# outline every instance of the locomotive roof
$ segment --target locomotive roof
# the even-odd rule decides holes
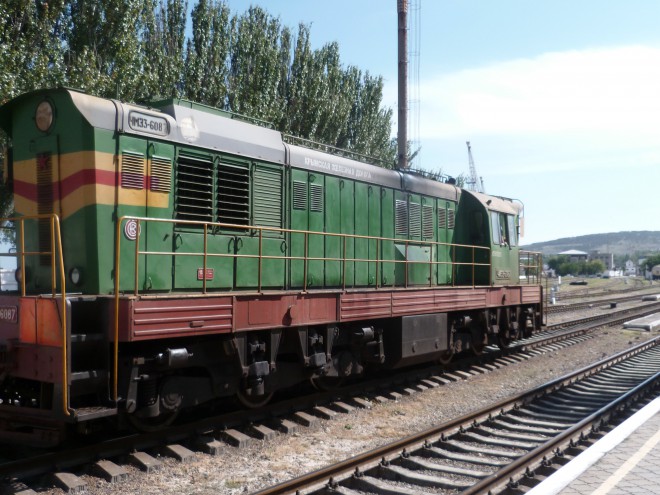
[[[355,160],[283,142],[281,132],[247,122],[226,117],[224,112],[180,100],[166,100],[157,104],[159,108],[150,108],[98,97],[67,88],[58,88],[50,90],[41,90],[19,96],[3,107],[4,111],[0,112],[0,125],[9,124],[8,109],[34,94],[40,93],[46,95],[50,92],[66,92],[85,119],[94,127],[199,147],[301,168],[378,185],[458,202],[462,190],[454,185],[431,180],[412,173],[387,169]],[[151,123],[157,125],[157,131],[150,128]],[[136,119],[141,121],[143,125],[136,125]]]
[[[320,151],[291,144],[285,144],[288,151],[288,163],[296,167],[361,181],[373,184],[454,201],[458,201],[460,194],[460,189],[452,185],[428,179],[409,173],[384,168],[364,163],[341,156],[324,153]]]
[[[214,113],[191,106],[185,106],[173,103],[160,108],[163,112],[171,116],[176,122],[174,134],[171,139],[179,142],[202,147],[208,149],[214,149],[282,164],[285,164],[285,149],[280,132],[246,122],[225,117],[221,117]]]
[[[519,215],[523,208],[521,204],[512,202],[513,200],[496,196],[492,196],[481,193],[475,191],[463,190],[463,194],[470,194],[487,209],[490,210],[515,215]]]

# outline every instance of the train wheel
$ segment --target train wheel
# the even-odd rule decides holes
[[[486,334],[478,328],[470,328],[470,347],[475,355],[480,356],[482,355],[486,346]]]
[[[130,424],[137,430],[143,432],[155,432],[170,426],[176,419],[178,417],[179,411],[174,411],[172,412],[163,413],[155,417],[147,417],[143,418],[135,415],[136,414],[129,414],[127,418]]]
[[[447,350],[437,359],[438,363],[445,365],[449,364],[452,361],[454,354],[453,350]]]
[[[473,352],[476,356],[480,356],[483,354],[485,347],[485,343],[481,342],[472,341],[470,346]]]
[[[268,393],[261,395],[250,395],[246,394],[244,390],[239,390],[236,394],[238,401],[245,407],[250,409],[254,409],[262,407],[270,401],[274,394],[273,392]]]

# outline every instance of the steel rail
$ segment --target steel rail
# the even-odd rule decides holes
[[[659,371],[620,397],[585,418],[570,428],[528,453],[520,457],[510,464],[464,491],[459,492],[463,495],[476,495],[484,493],[490,493],[495,489],[505,484],[515,476],[533,472],[537,467],[547,462],[548,455],[572,442],[576,436],[584,437],[584,433],[594,429],[594,425],[621,408],[627,403],[641,394],[645,394],[649,388],[656,385],[660,379],[660,371]]]
[[[513,411],[517,407],[540,395],[581,378],[593,375],[597,371],[610,367],[660,344],[660,336],[619,353],[510,398],[502,400],[481,410],[470,413],[451,421],[355,456],[335,464],[294,479],[254,492],[253,495],[277,495],[304,492],[309,493],[324,486],[331,486],[357,472],[363,472],[380,464],[383,460],[387,461],[399,456],[403,450],[409,451],[459,431],[463,426],[477,424],[493,417],[493,413]],[[567,438],[575,434],[578,425],[587,424],[587,417],[562,435],[560,440],[554,439],[545,443],[552,446],[559,444]],[[487,486],[484,480],[464,494],[487,493]],[[496,474],[487,477],[489,487],[503,478]],[[519,470],[521,465],[529,464],[522,461],[515,461],[515,470]],[[629,399],[622,397],[613,402],[616,406]],[[646,380],[645,383],[658,379],[660,372]],[[541,456],[539,447],[534,452],[533,458],[536,459]],[[507,468],[503,476],[510,476],[514,468]],[[613,405],[602,407],[601,410],[610,411]]]
[[[595,308],[601,305],[607,304],[628,302],[633,301],[638,301],[643,302],[639,299],[644,296],[641,294],[636,295],[593,300],[589,302],[583,302],[567,304],[561,304],[549,305],[546,311],[549,314],[573,311],[588,308]],[[642,301],[647,303],[648,301]]]
[[[349,400],[353,397],[364,395],[394,384],[413,383],[425,378],[442,375],[444,370],[451,371],[469,368],[472,363],[482,365],[486,362],[493,362],[505,355],[504,351],[490,347],[482,356],[474,356],[447,369],[436,366],[399,372],[394,377],[383,377],[350,385],[341,389],[278,401],[259,410],[230,412],[222,415],[198,419],[190,423],[171,427],[163,431],[110,439],[91,446],[87,446],[49,453],[31,458],[23,459],[0,464],[0,477],[10,475],[19,479],[48,472],[55,464],[61,469],[79,466],[91,460],[111,457],[133,450],[161,446],[170,441],[177,441],[184,438],[188,439],[201,432],[238,427],[248,422],[257,423],[267,418],[274,418],[288,415],[292,412],[341,400]],[[523,351],[568,338],[576,333],[562,332],[562,336],[553,336],[545,340],[527,344],[516,350]],[[460,424],[459,419],[450,424]]]

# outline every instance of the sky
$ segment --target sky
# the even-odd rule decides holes
[[[486,193],[517,199],[524,203],[524,232],[521,245],[589,234],[660,229],[660,0],[409,0],[411,68],[415,67],[408,94],[416,102],[408,136],[421,145],[418,166],[456,176],[470,172],[466,141],[470,141],[477,174],[483,178]],[[295,32],[300,22],[310,25],[313,48],[337,41],[344,66],[352,65],[384,78],[384,105],[397,109],[397,0],[225,0],[234,13],[242,13],[254,4],[262,7]],[[197,0],[189,0],[190,10]]]
[[[409,97],[415,101],[409,134],[421,147],[419,166],[454,176],[470,172],[466,141],[470,141],[475,166],[487,193],[521,200],[525,208],[524,244],[589,234],[642,230],[660,230],[660,31],[660,3],[656,0],[563,0],[541,1],[519,0],[409,0],[411,69]],[[304,0],[228,0],[232,13],[242,13],[251,5],[259,5],[295,31],[299,23],[310,24],[313,48],[335,41],[339,44],[342,63],[385,78],[384,104],[397,111],[397,0],[335,0],[331,2]]]

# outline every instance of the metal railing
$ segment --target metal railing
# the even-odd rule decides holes
[[[16,230],[17,236],[16,242],[17,248],[16,252],[10,253],[0,253],[0,256],[16,258],[20,275],[20,284],[19,291],[23,298],[26,294],[26,258],[33,257],[42,257],[46,256],[50,258],[51,284],[51,296],[54,300],[59,296],[61,302],[60,317],[60,333],[62,341],[62,409],[65,416],[70,416],[68,391],[69,375],[68,371],[69,367],[68,344],[67,334],[68,330],[67,317],[66,282],[59,215],[53,214],[35,215],[0,219],[0,225],[13,224]],[[25,223],[30,221],[48,222],[50,237],[49,250],[41,251],[25,251]],[[1,227],[5,230],[9,227]]]
[[[124,216],[116,223],[114,273],[114,336],[112,394],[113,400],[118,401],[119,304],[121,293],[121,264],[122,242],[132,242],[134,276],[131,293],[139,295],[140,259],[150,256],[197,257],[202,259],[201,293],[206,294],[209,290],[206,274],[210,258],[257,259],[257,291],[263,291],[264,262],[268,260],[285,260],[302,263],[302,285],[291,288],[307,291],[310,262],[336,262],[341,264],[341,282],[338,288],[345,289],[360,286],[348,282],[347,270],[350,264],[364,263],[375,266],[374,289],[388,288],[450,285],[477,286],[477,270],[481,268],[484,276],[482,285],[491,285],[491,252],[489,247],[363,235],[334,233],[219,223]],[[68,391],[69,373],[69,357],[67,353],[67,310],[65,269],[59,216],[53,214],[0,219],[3,225],[11,221],[17,228],[17,252],[0,255],[18,259],[20,274],[20,295],[26,296],[26,258],[49,256],[51,275],[51,298],[61,298],[60,332],[62,339],[62,407],[65,415],[70,415]],[[166,223],[175,226],[200,227],[204,245],[200,252],[166,250],[156,252],[140,248],[142,226],[149,223]],[[229,229],[235,232],[244,232],[245,237],[258,238],[257,253],[249,254],[214,252],[211,240],[220,229]],[[46,251],[25,251],[25,225],[27,221],[49,222],[50,249]],[[294,256],[290,254],[274,255],[264,254],[264,239],[272,239],[272,235],[291,238],[295,235],[301,237],[303,256]],[[310,256],[310,241],[311,237],[338,238],[341,246],[341,257]],[[534,283],[541,278],[541,254],[520,251],[520,274],[524,273],[528,283]],[[359,240],[375,243],[376,259],[349,256],[348,242]],[[403,281],[397,281],[396,272],[390,285],[380,281],[384,264],[404,265]],[[416,265],[428,265],[427,285],[411,281],[410,271]],[[429,249],[423,260],[408,260],[411,249]],[[128,221],[135,222],[133,239],[124,238],[122,231]],[[403,259],[393,259],[383,256],[384,247],[387,243],[394,258],[398,244]],[[441,266],[451,267],[442,276],[447,278],[447,283],[439,283],[437,270]],[[450,256],[448,260],[436,260],[440,248]],[[457,270],[462,270],[460,278]]]
[[[524,279],[528,284],[540,284],[543,271],[542,252],[523,251],[522,249],[519,253],[519,257],[520,277],[522,282],[524,276]]]
[[[456,285],[456,267],[471,266],[470,283],[459,284],[476,286],[475,268],[480,267],[491,267],[490,248],[479,246],[363,235],[265,227],[222,223],[129,216],[122,216],[117,224],[114,271],[119,274],[122,233],[126,222],[135,222],[131,229],[135,234],[134,239],[125,239],[134,244],[134,276],[133,291],[135,295],[139,295],[139,256],[162,256],[201,257],[205,272],[210,258],[254,259],[258,261],[257,284],[257,291],[262,291],[263,267],[264,260],[285,260],[302,262],[304,268],[302,288],[305,292],[308,288],[309,261],[338,262],[342,264],[342,280],[339,286],[344,289],[362,284],[347,284],[346,271],[349,263],[362,263],[375,265],[375,288],[402,286],[407,289],[410,285],[408,268],[413,265],[429,265],[428,286],[439,285],[433,281],[434,267],[441,265],[452,266],[452,276],[449,285]],[[203,235],[203,248],[201,252],[165,250],[159,251],[142,250],[139,248],[142,235],[142,226],[147,223],[161,223],[179,226],[190,226],[201,227],[198,234]],[[244,237],[258,238],[258,252],[254,254],[222,253],[209,251],[209,237],[214,237],[219,229],[229,229],[235,232],[231,235],[242,236],[234,231],[244,232]],[[300,256],[288,255],[266,255],[263,251],[263,240],[273,238],[263,233],[299,235],[303,237],[304,254]],[[341,240],[342,253],[341,257],[321,256],[310,256],[310,237],[336,238]],[[376,242],[376,258],[361,258],[348,256],[347,244],[348,240],[360,240]],[[403,284],[397,285],[396,280],[389,284],[380,283],[380,264],[402,264],[406,267]],[[404,246],[403,259],[390,259],[382,256],[384,242]],[[429,248],[428,260],[408,260],[411,247]],[[451,255],[451,260],[434,261],[438,247],[445,247]],[[483,253],[483,257],[487,257],[487,262],[477,262],[477,252]],[[207,291],[206,277],[202,277],[202,293]],[[490,285],[491,279],[488,272],[488,279],[480,285]],[[115,289],[119,290],[119,275],[115,280]],[[458,261],[457,258],[467,259],[470,261]]]
[[[121,294],[121,241],[133,242],[133,295],[139,295],[140,256],[197,257],[202,259],[201,293],[206,294],[208,290],[206,274],[210,258],[257,259],[257,291],[262,292],[264,260],[284,260],[303,262],[303,279],[301,287],[291,287],[295,289],[308,290],[309,263],[314,261],[331,262],[338,262],[342,264],[342,280],[340,285],[343,290],[356,285],[347,284],[347,267],[349,263],[375,264],[375,288],[398,287],[395,276],[392,285],[385,285],[380,282],[380,263],[404,264],[405,268],[404,284],[400,287],[410,287],[409,272],[410,265],[429,264],[428,286],[432,287],[439,285],[433,281],[434,266],[451,265],[451,286],[456,285],[456,269],[463,266],[471,267],[470,285],[475,286],[477,277],[475,271],[479,267],[491,267],[490,248],[486,247],[429,241],[422,241],[352,234],[346,234],[209,222],[150,218],[146,217],[122,216],[116,224],[114,273],[115,279],[113,386],[113,397],[116,402],[118,395],[118,382],[119,303]],[[142,227],[148,223],[172,224],[177,226],[200,227],[203,238],[203,248],[201,252],[178,251],[171,250],[153,251],[140,249],[140,240],[143,235]],[[233,231],[244,232],[246,237],[258,237],[258,249],[256,254],[220,253],[209,249],[209,237],[213,237],[219,229],[229,229]],[[265,255],[263,247],[264,233],[303,236],[304,256],[282,255]],[[342,248],[342,257],[328,257],[310,256],[309,249],[311,236],[327,238],[339,238]],[[376,241],[376,259],[349,257],[347,243],[350,240]],[[393,250],[396,243],[405,245],[403,260],[387,259],[382,258],[383,243],[392,243]],[[416,261],[408,260],[410,246],[429,247],[429,260]],[[433,261],[435,250],[442,246],[451,253],[451,261]],[[122,235],[127,222],[134,222],[129,230],[134,233],[129,240]],[[477,252],[483,252],[489,262],[477,262]],[[491,277],[489,268],[486,284],[490,285]],[[469,258],[469,261],[457,261],[456,257]]]

